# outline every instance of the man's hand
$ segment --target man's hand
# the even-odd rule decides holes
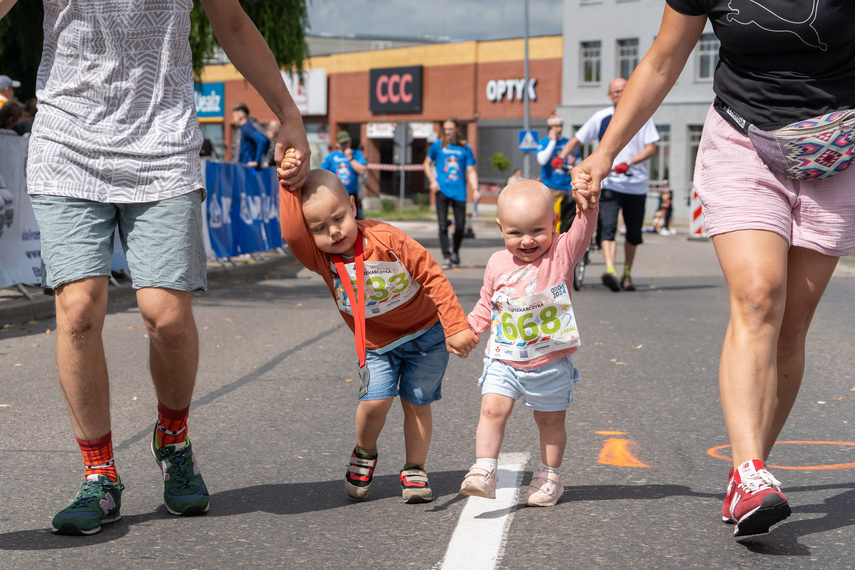
[[[462,358],[466,358],[480,341],[471,329],[465,329],[446,338],[446,346],[448,351]]]
[[[440,187],[438,181],[434,180],[430,182],[430,188],[431,192],[435,193],[440,191]]]
[[[348,160],[351,160],[353,156],[353,152],[352,148],[348,146],[343,151],[344,154]]]

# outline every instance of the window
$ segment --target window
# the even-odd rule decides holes
[[[702,80],[711,80],[719,60],[719,54],[720,42],[714,33],[702,34],[699,41],[697,53],[697,79]]]
[[[590,42],[582,42],[581,47],[581,82],[584,84],[597,84],[601,83],[601,41],[592,41]]]
[[[703,128],[702,125],[688,125],[689,137],[689,162],[690,160],[689,169],[690,177],[693,178],[697,156]]]
[[[655,143],[656,147],[656,153],[650,158],[649,173],[649,186],[656,187],[662,187],[668,185],[667,181],[669,177],[670,143],[670,125],[655,125],[661,139]]]
[[[623,39],[617,41],[617,76],[624,79],[628,79],[639,62],[639,56],[638,37],[631,39]]]

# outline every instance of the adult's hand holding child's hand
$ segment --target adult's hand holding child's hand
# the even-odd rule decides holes
[[[301,186],[284,185],[282,181],[291,179],[299,172],[302,162],[299,152],[293,148],[288,148],[285,152],[281,160],[277,169],[277,175],[283,188],[293,191]]]

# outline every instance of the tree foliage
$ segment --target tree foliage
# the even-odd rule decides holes
[[[0,22],[0,73],[21,81],[22,87],[16,91],[16,96],[23,101],[34,96],[36,76],[41,55],[43,36],[43,6],[40,0],[20,0]],[[309,57],[305,39],[305,31],[308,27],[307,0],[243,0],[240,5],[256,25],[270,47],[279,65],[284,69],[302,73],[304,60]],[[211,57],[217,44],[199,0],[194,0],[191,15],[190,43],[192,52],[194,73],[199,77],[205,61]]]

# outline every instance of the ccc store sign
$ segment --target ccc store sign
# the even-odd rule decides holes
[[[370,111],[375,112],[421,111],[422,106],[422,66],[375,69],[370,70]]]

